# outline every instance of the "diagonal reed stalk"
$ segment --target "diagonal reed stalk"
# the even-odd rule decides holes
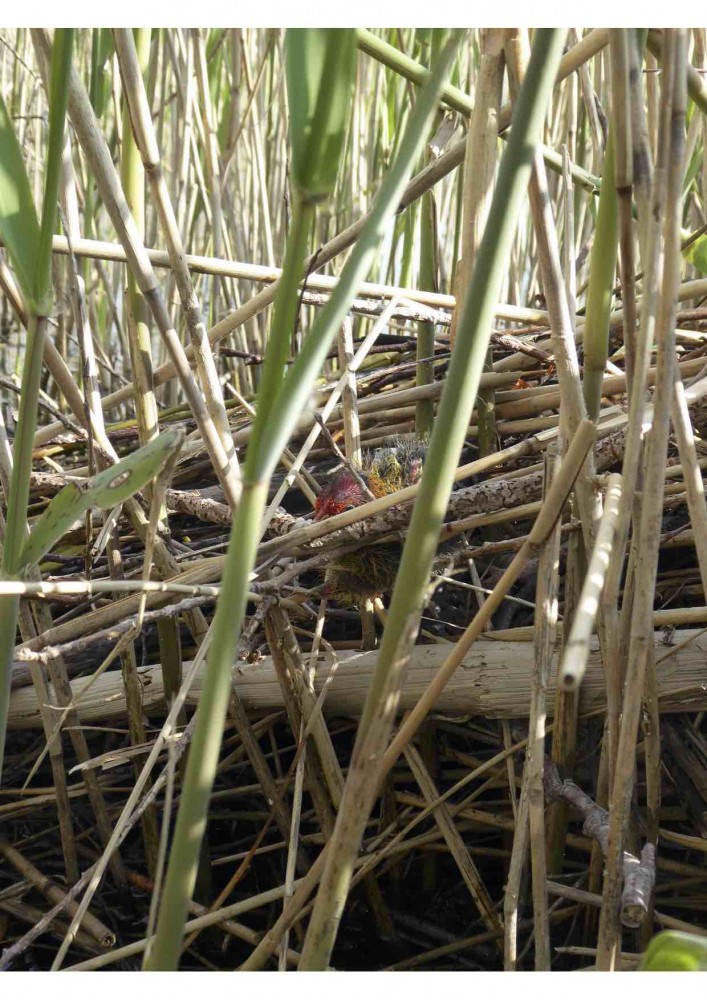
[[[296,295],[302,262],[289,253],[276,304],[276,315],[282,313],[286,321],[278,327],[273,319],[274,345],[268,349],[258,411],[243,473],[243,491],[233,522],[220,599],[214,623],[202,693],[158,921],[154,946],[146,969],[171,969],[176,966],[189,902],[193,890],[199,846],[203,837],[211,790],[216,770],[230,688],[230,671],[245,612],[249,574],[253,568],[270,476],[311,390],[311,386],[355,294],[357,285],[364,278],[401,197],[410,166],[419,155],[446,71],[459,39],[456,34],[446,45],[416,103],[393,164],[380,189],[365,226],[343,270],[335,291],[317,318],[297,358],[283,382],[281,367],[292,330],[292,292]]]
[[[159,216],[195,355],[197,369],[209,412],[218,430],[229,463],[220,476],[229,506],[235,507],[239,491],[239,474],[238,461],[228,429],[228,422],[215,361],[207,340],[200,304],[195,292],[187,264],[176,216],[169,195],[161,163],[161,158],[132,32],[127,29],[114,29],[116,49],[120,64],[124,89],[136,142]]]
[[[324,969],[329,963],[363,831],[377,792],[380,764],[390,736],[407,660],[417,632],[440,530],[475,399],[489,341],[494,304],[498,298],[519,208],[530,173],[533,151],[540,138],[542,122],[560,58],[564,32],[544,29],[537,34],[528,72],[518,102],[507,149],[502,160],[497,186],[465,302],[456,342],[425,465],[420,490],[389,609],[380,655],[363,711],[335,829],[303,950],[300,970]]]
[[[151,263],[111,158],[107,142],[101,131],[79,74],[72,68],[69,81],[68,111],[76,134],[94,176],[106,209],[130,261],[131,271],[155,321],[192,412],[211,456],[217,475],[223,476],[229,465],[223,441],[210,415],[192,372],[180,340],[172,325]],[[38,31],[35,36],[39,45],[46,47],[46,32]],[[153,387],[159,384],[153,379]],[[102,400],[105,407],[107,396]]]
[[[575,434],[529,535],[499,581],[461,637],[453,646],[431,681],[395,734],[382,759],[377,781],[381,781],[392,769],[400,755],[413,738],[426,717],[434,708],[442,691],[458,669],[472,646],[482,633],[527,564],[543,544],[557,521],[595,437],[595,428],[591,421],[583,420]],[[242,969],[255,970],[261,968],[285,929],[295,919],[319,880],[333,841],[329,842],[314,863],[287,908],[244,965]]]

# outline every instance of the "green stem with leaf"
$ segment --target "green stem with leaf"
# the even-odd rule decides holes
[[[0,156],[4,165],[0,185],[0,231],[28,308],[28,320],[17,432],[15,437],[1,570],[3,578],[20,573],[19,554],[27,533],[27,509],[47,318],[52,305],[51,286],[52,243],[56,220],[73,38],[73,29],[56,29],[52,51],[47,157],[41,225],[38,220],[22,158],[12,122],[0,98]],[[13,654],[19,601],[15,596],[0,600],[0,777],[1,781]]]

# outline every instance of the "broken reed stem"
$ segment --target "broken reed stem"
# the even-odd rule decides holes
[[[624,927],[637,928],[643,924],[648,913],[656,874],[656,853],[655,844],[648,841],[643,848],[639,858],[624,850],[622,857],[622,870],[624,885],[621,901],[621,919]],[[564,801],[579,811],[583,819],[583,833],[594,840],[604,854],[606,854],[609,831],[609,813],[597,804],[571,780],[561,781],[558,770],[553,762],[547,760],[544,771],[544,786],[548,801]]]
[[[568,690],[578,690],[585,671],[607,571],[611,556],[622,497],[622,477],[618,474],[611,474],[608,480],[603,514],[599,525],[581,593],[570,632],[565,642],[562,662],[559,672],[559,683]],[[609,709],[615,724],[618,720],[618,704]],[[607,703],[611,706],[611,687],[607,685]]]

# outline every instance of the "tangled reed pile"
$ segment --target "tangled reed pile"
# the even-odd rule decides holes
[[[0,965],[7,969],[139,969],[149,946],[165,884],[163,851],[175,852],[193,748],[198,711],[209,690],[207,655],[234,548],[253,549],[241,629],[236,606],[223,609],[239,645],[229,664],[226,722],[213,732],[215,779],[179,956],[180,969],[499,969],[636,968],[657,931],[672,929],[707,938],[707,547],[703,428],[707,376],[704,260],[706,30],[569,32],[527,199],[523,200],[473,398],[453,469],[437,464],[444,392],[466,337],[462,305],[479,260],[491,196],[526,66],[524,32],[462,31],[428,136],[368,282],[359,282],[304,407],[299,409],[249,535],[229,537],[250,442],[256,448],[274,301],[291,221],[282,31],[159,30],[134,37],[164,176],[194,295],[191,315],[153,177],[142,172],[137,86],[126,33],[81,29],[74,40],[74,65],[95,113],[96,135],[82,123],[80,98],[69,96],[71,163],[64,164],[53,268],[54,295],[37,403],[27,520],[31,530],[72,482],[75,502],[49,550],[19,577],[5,574],[3,599],[19,599],[0,801]],[[335,193],[311,223],[310,257],[284,362],[295,371],[317,318],[333,299],[343,252],[354,246],[411,114],[409,106],[439,45],[426,32],[357,32],[358,70]],[[37,192],[46,137],[46,33],[0,30],[3,91]],[[8,258],[0,257],[3,515],[20,434],[17,402],[30,322]],[[97,477],[152,438],[172,432],[160,470],[112,505],[81,505]],[[324,960],[306,934],[338,849],[354,858],[335,943]],[[408,570],[423,549],[431,559],[419,600],[399,624]],[[401,653],[378,688],[386,631],[401,626]],[[121,231],[109,194],[118,190],[137,223],[136,235]],[[430,497],[444,523],[410,524]],[[360,786],[360,844],[345,825]],[[389,727],[376,754],[362,751],[382,718]],[[121,174],[91,151],[97,135]],[[452,491],[438,498],[435,483],[448,474]]]

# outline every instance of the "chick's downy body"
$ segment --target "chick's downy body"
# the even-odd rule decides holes
[[[346,469],[337,473],[318,496],[315,511],[315,520],[322,520],[365,503],[371,498],[361,484],[361,479],[374,497],[383,497],[420,481],[425,452],[424,443],[417,441],[405,441],[392,447],[379,449],[366,459],[358,477]],[[357,605],[364,599],[388,593],[392,590],[402,550],[398,543],[362,547],[342,557],[327,570],[325,593],[344,605]]]

